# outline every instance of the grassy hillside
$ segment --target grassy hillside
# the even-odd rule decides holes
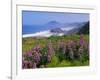
[[[38,68],[55,67],[59,67],[76,66],[84,66],[89,65],[89,51],[88,53],[89,49],[89,35],[69,35],[67,36],[52,36],[48,38],[31,38],[33,37],[27,38],[23,38],[22,40],[22,44],[23,60],[23,68]]]
[[[52,36],[48,38],[31,38],[33,37],[26,38],[22,38],[22,48],[23,50],[22,51],[23,53],[30,50],[32,48],[38,44],[39,44],[44,47],[44,45],[45,47],[50,40],[54,45],[56,45],[61,41],[67,42],[68,41],[72,40],[76,40],[76,41],[80,39],[80,35],[69,35],[67,36],[61,36],[63,37],[57,36]],[[84,35],[84,37],[88,42],[89,40],[89,35]]]
[[[78,34],[89,34],[89,22],[88,22],[83,26],[82,27],[79,31]]]

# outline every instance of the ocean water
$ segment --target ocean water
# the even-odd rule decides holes
[[[29,34],[33,34],[39,32],[41,32],[49,30],[56,28],[59,28],[55,26],[44,26],[32,25],[25,25],[23,26],[22,27],[22,35]],[[68,27],[58,27],[61,28],[63,30],[69,31],[70,30],[74,28],[75,27],[70,27],[72,26]]]
[[[25,34],[30,34],[38,32],[45,30],[46,30],[46,28],[42,26],[33,25],[35,26],[31,25],[25,25],[23,26],[22,27],[22,32],[23,36]]]
[[[50,30],[58,27],[54,26],[49,26],[43,25],[45,26],[33,25],[23,25],[22,28],[22,32],[23,36],[25,34],[33,34],[37,32],[45,31],[46,30]]]

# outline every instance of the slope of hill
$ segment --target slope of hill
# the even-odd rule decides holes
[[[81,27],[78,33],[79,34],[89,34],[89,22],[87,22],[83,27],[82,25],[82,29]]]

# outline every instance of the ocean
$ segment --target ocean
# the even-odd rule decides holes
[[[38,32],[45,30],[46,30],[46,27],[34,25],[35,26],[31,25],[25,25],[23,26],[22,27],[22,32],[23,36],[25,34],[30,34]]]
[[[33,25],[23,25],[22,28],[22,35],[31,34],[38,33],[36,32],[41,32],[53,29],[58,28],[57,26],[45,26],[47,25],[43,26]],[[61,28],[63,30],[69,31],[70,30],[74,28],[74,27],[69,26],[71,27],[66,26],[68,27],[60,27],[62,26],[58,27]]]

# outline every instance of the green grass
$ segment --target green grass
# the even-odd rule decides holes
[[[52,36],[48,38],[31,38],[33,37],[26,38],[22,38],[22,52],[25,52],[30,50],[30,49],[38,44],[42,46],[43,47],[45,47],[47,45],[48,41],[51,41],[55,48],[60,41],[65,41],[63,42],[73,40],[79,40],[80,36],[81,35],[69,35],[67,36],[61,36],[63,37],[57,36]],[[89,35],[84,35],[86,40],[89,40]]]
[[[54,48],[57,48],[57,44],[62,41],[62,42],[66,42],[72,40],[76,40],[76,41],[80,39],[80,35],[69,35],[67,36],[60,36],[62,37],[58,36],[52,36],[48,38],[31,38],[33,37],[27,38],[22,38],[22,53],[24,53],[28,51],[38,44],[42,47],[43,47],[42,52],[43,55],[44,53],[44,51],[45,53],[47,49],[46,48],[47,45],[50,40],[51,42],[52,43]],[[83,59],[79,60],[72,60],[74,61],[70,60],[64,60],[60,61],[58,57],[56,56],[58,55],[54,55],[52,58],[51,62],[47,64],[46,63],[46,68],[47,67],[61,67],[76,66],[85,66],[89,65],[89,59],[85,59],[85,55]],[[89,35],[84,35],[85,40],[89,41]],[[45,65],[40,65],[42,66],[41,67],[45,66]]]

